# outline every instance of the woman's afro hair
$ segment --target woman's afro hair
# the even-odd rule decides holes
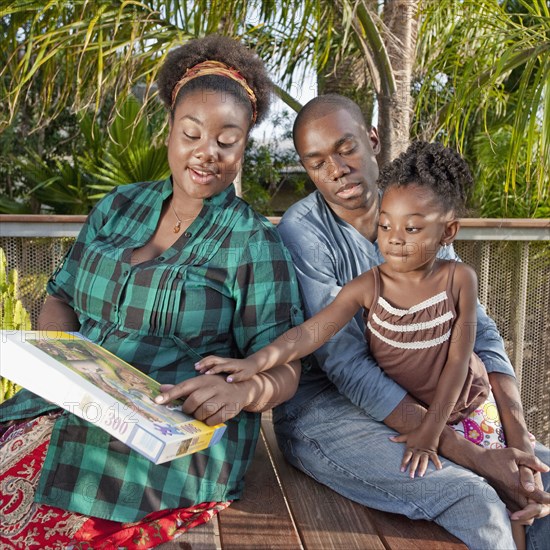
[[[430,143],[422,141],[414,141],[405,152],[381,170],[377,185],[383,192],[391,187],[414,184],[431,189],[437,200],[446,211],[454,211],[456,215],[464,215],[466,208],[466,200],[473,187],[473,179],[467,163],[457,152],[438,143]]]
[[[203,38],[194,39],[169,52],[163,65],[160,70],[157,82],[160,97],[168,110],[172,110],[172,91],[187,69],[207,60],[219,61],[239,71],[255,94],[257,102],[257,122],[261,121],[268,112],[272,87],[271,81],[267,73],[263,62],[254,51],[234,39],[220,35],[209,35]],[[226,92],[234,96],[238,100],[249,107],[251,114],[252,110],[250,101],[244,89],[241,85],[226,77],[213,75],[206,75],[197,78],[184,85],[178,95],[178,102],[189,92],[197,89]]]

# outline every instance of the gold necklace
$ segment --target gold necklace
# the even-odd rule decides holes
[[[178,233],[180,230],[182,222],[187,221],[193,220],[198,214],[198,213],[188,218],[180,219],[173,205],[172,201],[171,200],[170,205],[177,219],[177,223],[174,225],[173,230],[174,233]]]

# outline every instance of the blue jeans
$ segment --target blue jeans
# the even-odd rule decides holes
[[[402,514],[414,519],[433,520],[461,540],[472,550],[510,550],[515,549],[506,507],[495,491],[484,478],[448,460],[441,458],[443,470],[436,470],[432,463],[423,478],[410,479],[407,472],[401,474],[400,465],[403,454],[403,445],[388,440],[395,432],[383,424],[371,418],[334,389],[328,389],[297,410],[293,410],[284,404],[275,411],[275,430],[280,448],[290,463],[321,483],[350,499],[376,509]],[[527,531],[527,547],[533,550],[550,550],[550,516],[536,521]],[[550,450],[538,445],[537,455],[545,464],[550,464]],[[548,492],[550,483],[550,474],[544,474],[543,481]]]

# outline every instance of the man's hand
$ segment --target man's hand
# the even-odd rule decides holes
[[[227,384],[222,376],[198,376],[175,385],[161,385],[162,394],[155,398],[156,403],[165,404],[175,399],[181,398],[185,400],[182,408],[183,412],[193,416],[209,425],[213,425],[224,422],[236,416],[243,408],[249,404],[249,388],[246,382]]]
[[[546,503],[540,503],[532,499],[528,499],[527,505],[522,509],[511,514],[511,520],[516,521],[523,525],[531,525],[535,519],[542,518],[550,514],[550,504]],[[532,492],[536,489],[540,491],[544,494],[542,480],[539,472],[535,473],[529,468],[522,466],[519,469],[522,487],[528,492]]]
[[[512,512],[526,512],[519,517],[526,517],[534,513],[533,518],[544,512],[544,508],[533,510],[532,502],[541,505],[550,505],[550,494],[543,490],[539,480],[537,484],[536,472],[548,472],[549,468],[533,455],[513,448],[504,449],[483,449],[482,457],[472,469],[482,476],[486,478]]]

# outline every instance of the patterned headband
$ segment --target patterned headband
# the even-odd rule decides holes
[[[241,85],[247,93],[252,106],[252,124],[255,123],[257,116],[257,102],[255,94],[248,84],[246,80],[240,72],[219,61],[207,60],[187,69],[184,75],[177,83],[172,91],[171,102],[171,108],[174,109],[178,93],[184,85],[193,79],[201,76],[210,75],[217,75],[229,78]]]

